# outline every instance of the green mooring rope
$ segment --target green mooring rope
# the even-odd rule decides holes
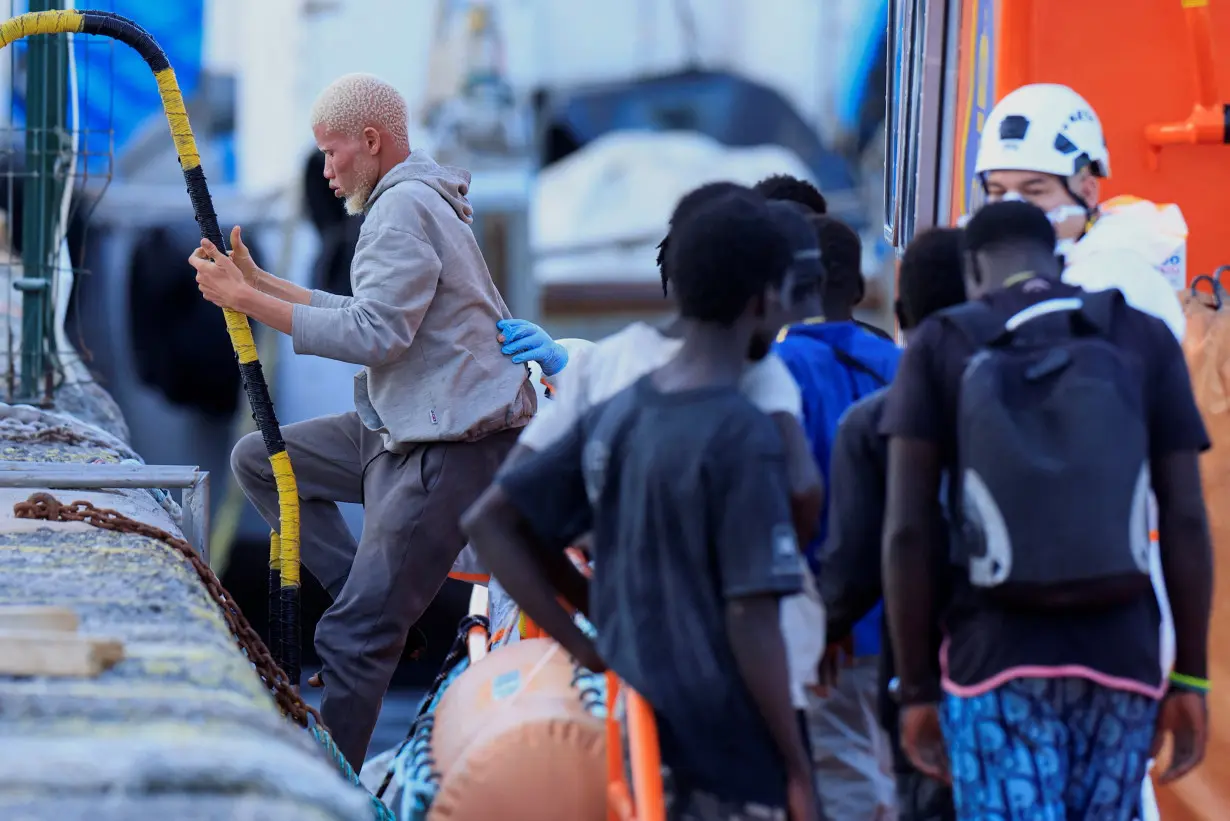
[[[337,746],[328,732],[318,725],[313,725],[310,729],[315,739],[325,748],[344,777],[356,786],[365,789],[358,775]],[[396,817],[390,808],[374,795],[370,795],[376,821],[397,821]]]

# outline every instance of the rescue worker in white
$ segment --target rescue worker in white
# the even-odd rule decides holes
[[[1160,205],[1125,195],[1099,204],[1100,181],[1111,176],[1110,156],[1099,118],[1087,101],[1070,87],[1054,84],[1031,84],[1009,93],[994,107],[982,131],[975,168],[988,201],[1027,200],[1047,212],[1060,239],[1057,250],[1065,259],[1064,281],[1093,292],[1117,287],[1130,305],[1163,320],[1181,342],[1186,325],[1177,292],[1184,287],[1187,226],[1176,204]]]

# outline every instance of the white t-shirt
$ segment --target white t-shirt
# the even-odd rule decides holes
[[[635,322],[618,332],[570,356],[569,365],[552,379],[555,399],[541,404],[536,415],[521,433],[517,444],[539,451],[548,447],[565,433],[591,408],[609,399],[647,374],[666,364],[680,349],[683,341],[668,337],[647,323]],[[770,354],[760,361],[749,365],[741,381],[741,390],[754,405],[766,414],[789,413],[801,419],[802,409],[801,392],[786,366],[776,355]]]

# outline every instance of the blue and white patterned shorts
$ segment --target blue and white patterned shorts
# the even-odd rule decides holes
[[[974,698],[946,695],[941,717],[950,757],[957,817],[963,821],[1132,821],[1137,815],[1159,703],[1148,696],[1108,688],[1083,678],[1015,679]]]

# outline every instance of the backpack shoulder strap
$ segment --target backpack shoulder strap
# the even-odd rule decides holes
[[[880,338],[891,342],[896,343],[896,340],[893,335],[873,324],[854,318],[853,323],[864,330]]]
[[[1118,303],[1126,303],[1122,294],[1116,287],[1099,291],[1081,294],[1082,305],[1079,312],[1081,319],[1096,333],[1105,335],[1110,332]]]
[[[976,349],[987,346],[1006,334],[1004,325],[987,305],[980,301],[969,301],[941,311],[938,315],[941,319],[957,328],[971,343]]]
[[[871,377],[882,387],[889,384],[888,380],[881,374],[869,365],[842,348],[835,345],[829,346],[838,362],[848,369],[856,370]]]

